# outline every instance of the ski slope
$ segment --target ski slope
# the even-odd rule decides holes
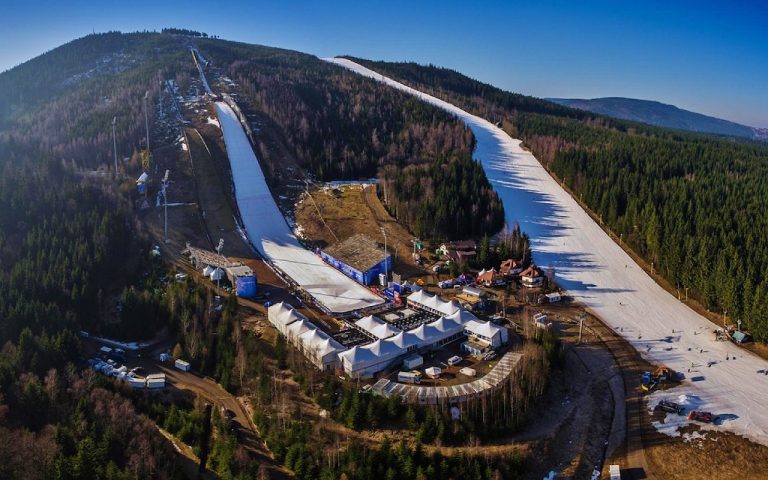
[[[263,256],[300,286],[331,313],[343,313],[375,306],[383,303],[382,299],[360,284],[324,262],[319,256],[301,246],[279,210],[267,185],[258,161],[234,111],[224,102],[216,102],[215,106],[223,134],[235,187],[235,194],[244,227],[251,242]]]
[[[451,104],[406,86],[346,59],[331,58],[326,60],[420,98],[458,117],[472,129],[477,141],[474,157],[481,161],[489,179],[502,199],[508,225],[519,223],[522,229],[530,235],[534,259],[542,267],[554,267],[558,283],[579,301],[588,306],[611,327],[629,341],[646,358],[656,363],[665,364],[687,376],[681,387],[653,394],[651,405],[664,396],[674,400],[680,395],[697,399],[697,406],[721,416],[721,421],[705,428],[728,430],[768,446],[768,410],[764,407],[768,394],[768,375],[761,374],[768,366],[767,362],[728,342],[714,342],[714,325],[658,286],[591,218],[545,170],[532,154],[521,148],[521,141],[513,139],[496,126]]]

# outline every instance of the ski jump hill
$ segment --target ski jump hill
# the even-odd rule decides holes
[[[768,446],[768,410],[764,407],[768,394],[768,377],[762,374],[768,367],[768,362],[728,342],[715,341],[713,333],[714,325],[661,288],[613,241],[548,173],[533,155],[522,148],[520,140],[512,139],[498,127],[449,103],[404,85],[347,59],[330,58],[325,60],[413,95],[458,117],[472,129],[477,141],[474,157],[481,161],[487,175],[503,200],[508,225],[516,223],[530,235],[533,254],[538,266],[555,268],[558,284],[602,318],[604,322],[627,340],[648,360],[669,366],[687,377],[679,387],[653,393],[649,404],[653,404],[665,397],[695,399],[696,408],[710,411],[721,418],[717,425],[708,425],[703,428],[726,429]],[[681,435],[677,428],[666,429],[656,427],[671,435]]]
[[[383,299],[323,261],[320,257],[302,246],[289,227],[277,206],[267,185],[259,162],[235,113],[226,102],[216,102],[215,106],[223,134],[234,182],[236,199],[244,227],[250,241],[263,257],[279,270],[289,277],[329,313],[340,314],[366,309],[383,303]]]

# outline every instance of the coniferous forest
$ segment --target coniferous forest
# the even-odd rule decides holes
[[[360,60],[362,64],[446,99],[469,111],[502,125],[511,136],[522,139],[544,165],[567,185],[612,231],[649,262],[675,288],[698,300],[707,309],[740,321],[759,340],[768,340],[768,238],[768,217],[765,207],[768,196],[768,144],[745,140],[674,131],[606,117],[557,105],[543,100],[507,92],[467,77],[449,69],[405,63],[371,62]]]
[[[464,124],[441,110],[372,80],[348,74],[338,67],[302,53],[232,42],[200,40],[198,44],[208,59],[219,65],[236,84],[247,109],[262,112],[278,125],[285,136],[285,141],[303,167],[322,180],[379,178],[382,185],[381,195],[393,215],[421,237],[434,239],[478,237],[497,233],[504,224],[503,206],[480,165],[473,160],[474,136]]]

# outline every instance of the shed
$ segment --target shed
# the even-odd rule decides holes
[[[554,293],[549,293],[544,296],[546,297],[548,303],[556,303],[561,301],[562,297],[560,293],[558,292],[552,292]]]
[[[417,354],[412,355],[407,357],[403,360],[403,367],[409,370],[412,370],[421,367],[423,364],[423,357]]]

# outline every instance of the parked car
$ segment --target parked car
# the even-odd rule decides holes
[[[683,407],[678,404],[674,402],[665,400],[661,400],[656,407],[656,409],[664,411],[670,413],[675,413],[681,415],[683,411]]]

